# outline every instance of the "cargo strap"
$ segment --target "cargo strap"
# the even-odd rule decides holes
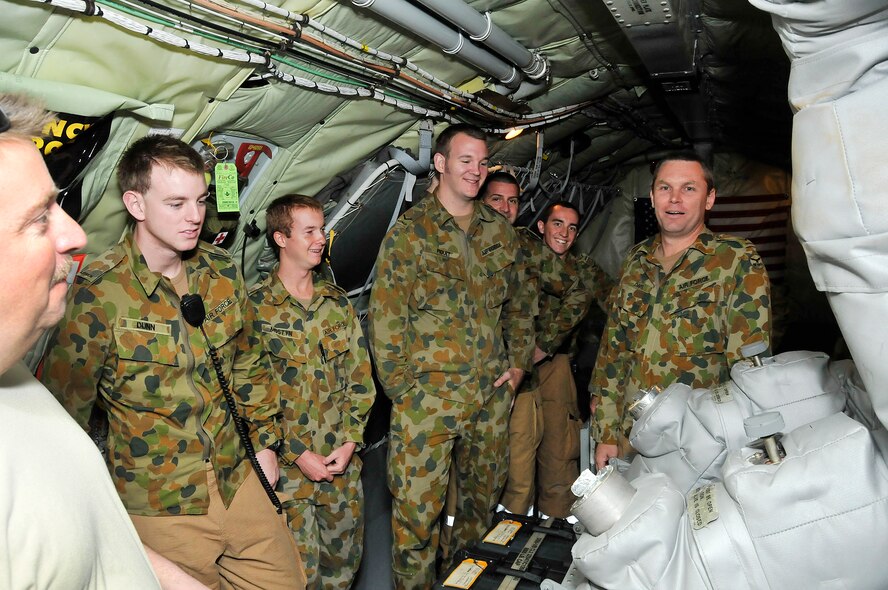
[[[534,532],[528,539],[525,545],[521,550],[511,565],[511,571],[520,572],[525,572],[530,566],[537,551],[544,541],[547,535],[545,532]],[[527,579],[526,575],[522,577],[508,574],[499,585],[497,590],[515,590],[522,579]],[[549,518],[537,528],[551,528],[555,520],[554,518]]]

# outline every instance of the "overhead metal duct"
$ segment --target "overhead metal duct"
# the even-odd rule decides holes
[[[465,39],[461,32],[450,27],[404,0],[351,0],[354,6],[367,9],[440,47],[445,52],[455,56],[498,80],[509,89],[517,89],[523,78],[518,69],[486,50]]]
[[[704,144],[711,141],[711,133],[704,101],[699,88],[700,77],[696,61],[698,20],[700,9],[698,0],[602,0],[632,45],[653,80],[659,84],[672,111],[680,122],[688,138],[696,144]]]

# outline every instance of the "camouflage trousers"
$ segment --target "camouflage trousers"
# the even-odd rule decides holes
[[[570,516],[570,507],[576,498],[569,488],[579,475],[579,437],[582,423],[578,406],[576,386],[571,371],[568,355],[559,354],[539,366],[540,389],[543,419],[543,435],[537,453],[537,479],[538,491],[537,506],[540,511],[550,516],[562,518]]]
[[[354,454],[344,475],[333,478],[333,482],[318,482],[313,484],[316,490],[310,497],[299,499],[289,499],[283,502],[291,530],[299,548],[307,579],[308,590],[346,589],[350,588],[356,576],[362,558],[364,521],[363,508],[363,492],[360,477],[362,463],[358,456]],[[298,477],[305,479],[300,473]]]
[[[439,521],[444,505],[451,468],[456,471],[456,511],[453,532],[453,546],[460,547],[475,543],[489,526],[507,475],[508,453],[508,420],[511,390],[503,385],[483,404],[465,404],[440,398],[430,393],[431,386],[418,385],[394,401],[391,420],[388,474],[388,485],[392,494],[393,570],[395,585],[398,589],[428,589],[435,580],[435,557],[439,540]]]
[[[533,504],[535,496],[536,452],[541,440],[543,431],[542,404],[539,388],[523,391],[516,396],[509,420],[509,465],[507,481],[500,502],[509,512],[525,514]],[[439,541],[440,553],[446,565],[455,553],[460,547],[453,546],[453,528],[457,507],[457,480],[454,469],[450,472],[444,514],[441,524]]]

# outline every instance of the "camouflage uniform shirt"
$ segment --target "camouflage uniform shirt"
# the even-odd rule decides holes
[[[580,279],[589,292],[590,302],[596,302],[605,313],[608,309],[608,304],[615,282],[588,254],[580,254],[576,256],[576,265]]]
[[[108,456],[110,474],[129,513],[150,516],[207,513],[209,500],[204,461],[212,461],[222,498],[227,507],[250,469],[210,359],[203,334],[185,323],[179,308],[179,299],[169,279],[150,271],[130,232],[117,244],[80,272],[71,290],[66,313],[51,342],[42,379],[67,410],[85,429],[96,399],[109,415]],[[218,350],[224,373],[242,410],[254,425],[254,444],[258,450],[277,441],[278,388],[269,377],[267,359],[257,335],[252,332],[253,314],[241,275],[225,251],[202,243],[184,262],[189,291],[202,296],[207,312],[204,327],[210,341]]]
[[[297,499],[311,498],[319,484],[304,477],[295,462],[306,449],[325,456],[348,441],[362,445],[367,418],[375,397],[375,390],[366,343],[357,317],[344,291],[323,279],[315,278],[313,299],[307,308],[287,291],[277,273],[273,272],[261,283],[250,290],[250,298],[256,309],[256,331],[261,333],[265,348],[270,355],[272,370],[277,377],[283,411],[283,443],[279,452],[285,467],[281,486],[283,491]]]
[[[528,259],[528,285],[536,285],[537,302],[535,318],[535,328],[536,346],[550,356],[560,352],[572,330],[580,321],[587,311],[590,303],[590,292],[581,281],[578,274],[577,257],[570,253],[563,259],[559,257],[529,228],[519,228],[518,232],[521,239],[524,252]],[[533,370],[522,383],[521,391],[530,391],[538,386],[537,370]]]
[[[540,262],[540,313],[536,321],[537,346],[548,355],[553,355],[564,351],[568,337],[586,314],[592,302],[593,291],[582,279],[579,270],[581,259],[569,251],[563,259],[559,257],[543,244],[544,253]]]
[[[663,388],[677,381],[696,388],[709,387],[728,380],[730,366],[741,358],[740,346],[770,338],[770,297],[768,276],[760,257],[748,241],[728,235],[716,235],[705,229],[678,260],[671,272],[666,273],[654,256],[660,242],[659,234],[635,246],[625,262],[619,284],[615,290],[590,387],[591,394],[601,396],[595,419],[595,439],[606,444],[617,444],[619,434],[629,430],[627,403],[639,390],[656,385]]]
[[[476,200],[468,232],[464,233],[434,194],[429,194],[401,216],[384,240],[377,261],[377,272],[370,300],[372,342],[378,375],[388,397],[395,399],[415,383],[433,386],[437,396],[465,403],[477,403],[479,390],[486,397],[493,394],[493,382],[509,367],[530,369],[534,344],[531,309],[531,292],[523,281],[524,262],[516,232],[502,216]]]
[[[527,227],[516,227],[516,231],[518,235],[522,258],[525,262],[523,280],[528,292],[528,310],[532,318],[536,318],[539,314],[540,269],[538,264],[533,263],[543,254],[543,244],[539,236]]]

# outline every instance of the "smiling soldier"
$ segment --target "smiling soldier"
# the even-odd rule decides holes
[[[581,420],[569,354],[572,333],[596,298],[603,307],[613,282],[587,255],[575,255],[572,250],[579,231],[580,217],[576,205],[564,200],[548,204],[536,225],[542,240],[528,230],[521,230],[523,244],[531,260],[538,291],[538,310],[535,320],[536,347],[534,354],[534,370],[522,385],[510,421],[510,465],[508,482],[501,501],[507,511],[520,514],[529,513],[535,507],[543,516],[568,517],[574,499],[569,488],[579,474],[579,438]]]
[[[393,496],[393,571],[397,588],[429,589],[434,581],[439,519],[442,511],[450,469],[456,469],[457,507],[453,538],[460,547],[478,540],[489,524],[505,481],[508,452],[508,416],[513,394],[531,363],[533,344],[529,294],[522,283],[523,263],[516,233],[506,220],[476,199],[487,174],[488,152],[484,132],[469,125],[454,125],[443,131],[435,144],[434,164],[440,178],[437,189],[402,215],[384,240],[377,259],[377,270],[370,301],[372,347],[380,380],[393,404],[390,432],[388,483]]]
[[[313,269],[320,264],[326,245],[323,209],[315,199],[300,195],[286,195],[274,200],[266,209],[266,233],[279,259],[279,267],[249,293],[256,310],[257,328],[271,357],[271,365],[279,386],[283,411],[283,440],[279,450],[282,472],[278,488],[286,495],[285,508],[305,565],[309,589],[349,589],[361,562],[363,539],[363,494],[361,484],[361,461],[354,451],[362,445],[364,428],[376,394],[366,342],[357,316],[344,290],[314,274]]]
[[[123,155],[117,173],[124,203],[134,223],[117,244],[83,269],[76,280],[67,312],[56,333],[45,362],[44,381],[66,409],[86,429],[92,409],[106,413],[109,425],[107,462],[118,491],[143,542],[210,588],[287,589],[304,587],[304,574],[297,550],[282,515],[277,515],[246,455],[247,444],[239,438],[231,412],[238,411],[254,425],[252,436],[258,464],[272,485],[278,480],[278,464],[272,448],[279,440],[277,386],[269,377],[267,357],[253,328],[252,311],[240,272],[225,251],[198,241],[206,210],[207,188],[202,159],[188,144],[166,135],[152,135],[135,141]],[[188,325],[180,299],[188,293],[200,295],[208,311],[201,330]],[[231,408],[223,396],[220,374],[230,384],[238,407]],[[211,363],[208,343],[219,353]]]
[[[597,443],[595,462],[599,469],[620,452],[618,444],[624,441],[630,429],[626,408],[637,391],[655,386],[664,388],[677,381],[695,388],[711,387],[728,379],[730,367],[741,358],[740,347],[758,341],[770,342],[770,293],[767,272],[755,248],[748,241],[732,236],[714,234],[705,227],[704,216],[717,198],[712,173],[699,157],[692,154],[668,157],[655,166],[650,196],[661,232],[633,247],[625,262],[606,325],[590,387],[594,436]]]

